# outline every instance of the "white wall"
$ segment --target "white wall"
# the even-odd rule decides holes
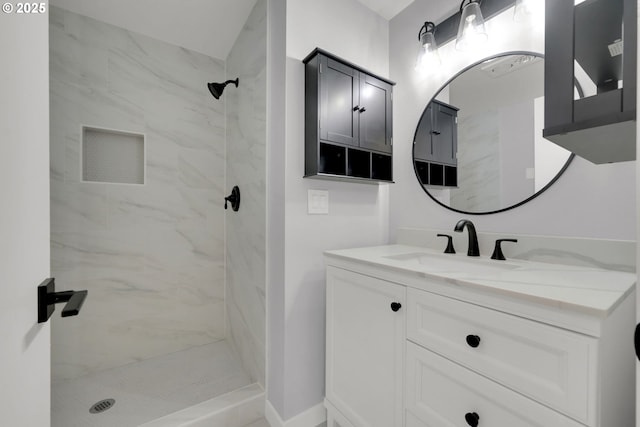
[[[322,252],[330,249],[381,244],[387,242],[388,206],[387,199],[388,187],[373,185],[303,179],[304,169],[304,66],[301,60],[317,46],[385,77],[388,69],[388,22],[354,0],[289,0],[287,4],[286,139],[284,172],[285,184],[285,231],[283,283],[277,281],[269,286],[270,301],[278,295],[282,298],[269,307],[270,312],[282,307],[284,319],[278,319],[275,313],[270,318],[274,324],[282,320],[284,330],[280,332],[270,329],[269,377],[268,399],[284,421],[288,420],[304,411],[321,403],[324,397],[324,377],[325,269]],[[307,189],[324,189],[329,191],[329,215],[307,215]],[[271,159],[268,167],[278,164],[278,159]]]
[[[0,56],[3,62],[0,70],[0,198],[2,205],[0,212],[0,280],[2,291],[0,303],[0,405],[0,424],[4,426],[27,427],[48,427],[50,423],[50,323],[37,324],[37,287],[49,274],[49,146],[48,13],[33,15],[0,13]],[[60,308],[56,308],[55,316],[60,316]],[[48,10],[48,1],[43,3]]]
[[[640,360],[636,362],[636,426],[640,426],[640,397]],[[636,162],[636,194],[635,192],[636,209],[640,210],[640,162]],[[636,120],[636,153],[640,153],[640,122]],[[636,292],[636,321],[640,323],[640,292]],[[636,239],[636,266],[640,265],[640,239]],[[637,230],[640,230],[640,215],[636,214],[636,222]],[[640,107],[640,96],[637,96],[636,101],[637,103],[636,108]],[[637,69],[637,77],[640,81],[640,66]],[[637,269],[638,279],[637,283],[640,282],[640,269]],[[640,19],[640,8],[637,9],[638,17]],[[640,31],[636,34],[640,42]],[[640,90],[639,88],[637,94],[640,94]]]
[[[513,22],[511,9],[489,21],[487,25],[491,38],[488,47],[483,51],[464,53],[455,51],[452,43],[439,47],[444,67],[439,72],[427,77],[418,75],[414,70],[418,30],[425,20],[442,21],[452,13],[455,7],[450,0],[417,0],[390,22],[390,78],[397,82],[394,94],[394,167],[396,184],[390,187],[390,224],[391,240],[395,240],[395,230],[401,226],[451,229],[462,216],[437,205],[424,193],[415,176],[411,160],[412,138],[420,116],[426,104],[447,78],[471,63],[493,53],[508,50],[529,50],[544,52],[544,46],[540,37],[530,37],[541,29]],[[634,240],[636,227],[635,188],[635,162],[630,162],[608,165],[595,165],[577,157],[565,174],[552,187],[539,197],[523,206],[500,214],[471,217],[479,230],[505,233],[585,237]]]

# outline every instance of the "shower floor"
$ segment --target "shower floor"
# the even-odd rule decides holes
[[[220,341],[215,343],[130,364],[71,380],[57,381],[52,384],[52,427],[135,427],[145,423],[251,384],[249,376],[245,373],[226,341]],[[116,399],[115,405],[103,412],[93,415],[88,411],[95,403],[108,398]]]

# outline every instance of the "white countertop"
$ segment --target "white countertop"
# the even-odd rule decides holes
[[[592,314],[606,316],[628,295],[633,291],[636,280],[636,274],[594,268],[542,263],[513,259],[502,261],[493,260],[488,257],[468,257],[466,253],[448,254],[421,247],[401,245],[382,246],[326,251],[325,255],[329,265],[332,259],[356,262],[362,265],[382,268],[409,276],[436,279],[446,279],[446,283],[475,288],[487,292],[521,298],[541,304],[556,307],[564,307]]]

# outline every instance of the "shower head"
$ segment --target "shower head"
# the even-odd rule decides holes
[[[219,98],[222,94],[224,89],[228,84],[233,83],[234,83],[236,87],[238,87],[239,79],[239,78],[234,79],[236,80],[227,80],[226,82],[222,83],[208,83],[207,85],[209,90],[214,97],[216,99],[220,99]]]

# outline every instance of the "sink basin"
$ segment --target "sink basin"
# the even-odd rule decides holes
[[[450,255],[430,254],[422,252],[386,256],[384,258],[396,261],[400,261],[419,265],[421,270],[437,272],[478,273],[497,273],[517,269],[519,265],[509,263],[485,258],[474,258],[463,255]]]

